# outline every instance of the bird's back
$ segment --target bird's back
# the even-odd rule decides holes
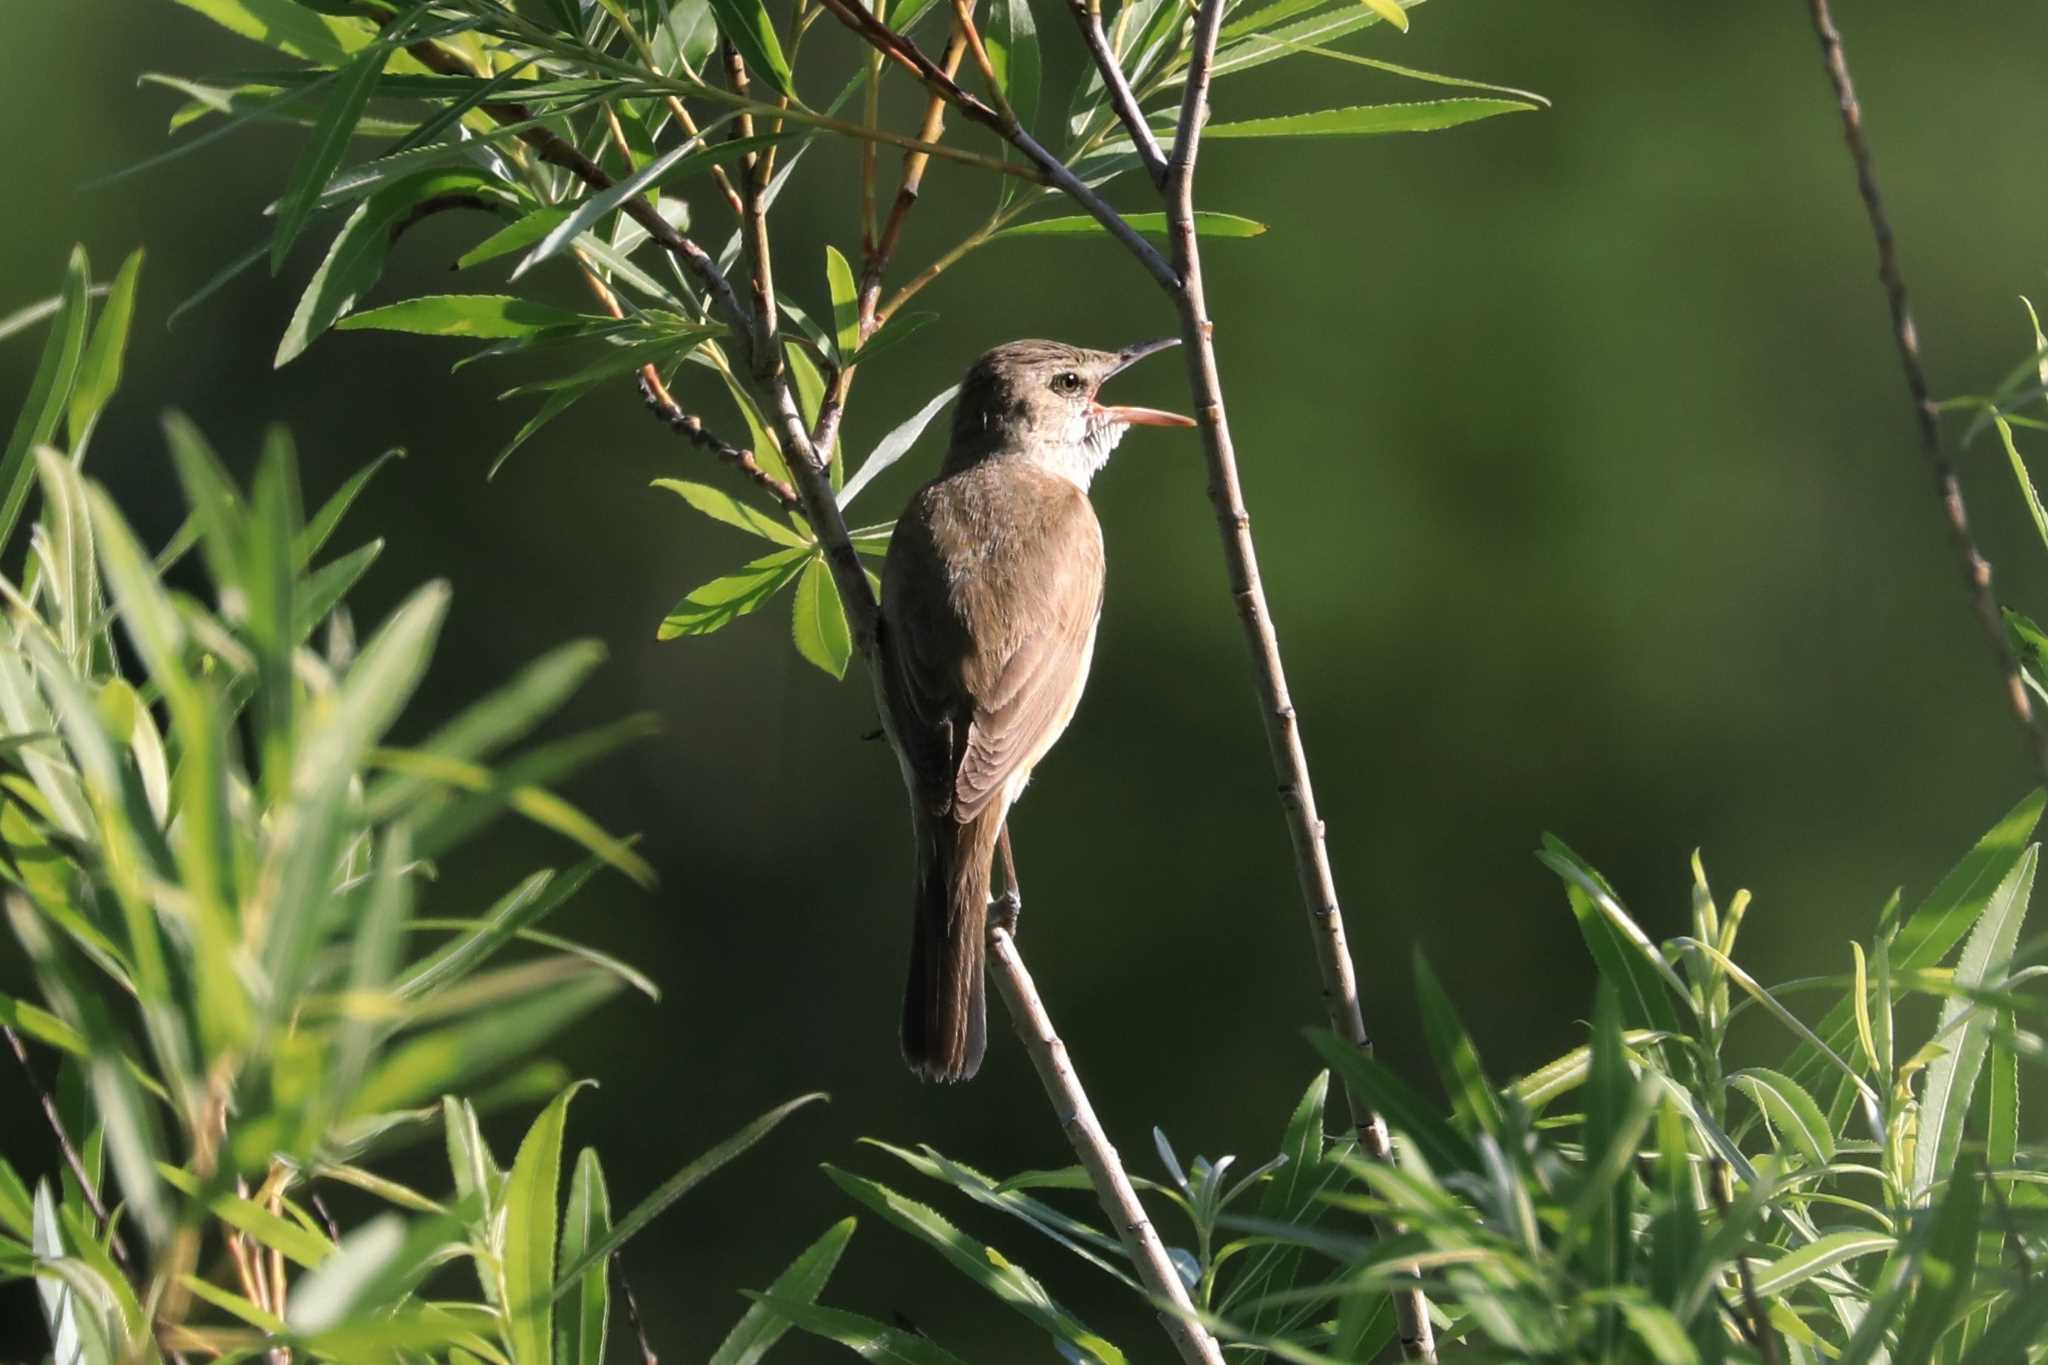
[[[895,665],[889,680],[898,737],[913,760],[920,790],[933,805],[946,809],[958,799],[976,808],[1013,769],[1027,773],[1069,720],[1085,680],[1102,599],[1105,568],[1101,529],[1086,494],[1072,482],[1025,459],[998,457],[943,476],[917,492],[897,525],[885,564],[883,612]]]

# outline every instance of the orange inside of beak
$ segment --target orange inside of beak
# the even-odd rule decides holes
[[[1194,427],[1198,424],[1191,418],[1177,413],[1146,407],[1130,405],[1109,405],[1097,404],[1095,411],[1103,418],[1109,421],[1123,424],[1173,427]]]

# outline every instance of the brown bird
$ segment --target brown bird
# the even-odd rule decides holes
[[[993,857],[1010,808],[1037,764],[1067,727],[1085,687],[1103,599],[1105,566],[1102,534],[1086,490],[1130,425],[1194,426],[1187,417],[1147,408],[1101,404],[1096,397],[1103,382],[1139,359],[1176,343],[1169,339],[1106,353],[1038,339],[1013,342],[990,351],[971,366],[957,395],[952,439],[939,476],[918,491],[895,526],[883,575],[886,721],[911,797],[916,870],[912,947],[901,1034],[904,1057],[921,1079],[949,1082],[973,1077],[986,1048],[983,961]]]

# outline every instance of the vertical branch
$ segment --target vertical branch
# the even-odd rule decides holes
[[[1192,1365],[1222,1365],[1223,1357],[1215,1338],[1197,1322],[1189,1295],[1096,1116],[1009,931],[998,926],[989,933],[990,967],[1016,1030],[1113,1227],[1150,1295],[1162,1302],[1158,1317],[1182,1359]]]
[[[135,1271],[125,1244],[110,1218],[99,1191],[88,1173],[78,1149],[71,1139],[52,1094],[41,1084],[22,1039],[12,1026],[0,1026],[0,1030],[34,1091],[59,1147],[60,1153],[77,1181],[84,1199],[100,1225],[109,1231],[111,1248],[122,1269],[132,1276]]]
[[[1862,112],[1828,0],[1809,0],[1811,19],[1840,112],[1844,134],[1876,250],[1879,276],[1887,295],[1893,336],[1912,403],[1922,457],[1940,500],[1952,553],[1963,578],[1966,591],[1997,665],[2009,710],[2026,733],[2029,753],[2038,775],[2048,781],[2048,738],[2034,714],[2020,666],[2007,635],[1992,588],[1992,567],[1975,545],[1959,480],[1942,443],[1937,410],[1931,397],[1894,238],[1875,175],[1874,163],[1864,129]]]
[[[1069,0],[1069,5],[1109,96],[1114,111],[1131,137],[1144,169],[1157,188],[1165,190],[1167,182],[1167,164],[1164,155],[1114,54],[1101,23],[1100,0]]]
[[[1201,129],[1208,115],[1207,94],[1226,0],[1203,0],[1197,21],[1183,104],[1164,190],[1174,267],[1182,282],[1177,296],[1190,383],[1210,474],[1209,491],[1219,525],[1231,590],[1252,656],[1271,757],[1288,817],[1300,889],[1308,914],[1332,1030],[1362,1049],[1371,1050],[1325,839],[1325,826],[1318,814],[1304,748],[1258,566],[1225,411],[1195,227],[1193,189]],[[1435,1360],[1434,1331],[1419,1287],[1393,1293],[1403,1354],[1426,1362]],[[1393,1150],[1384,1120],[1346,1087],[1351,1119],[1361,1148],[1373,1159],[1390,1162]]]

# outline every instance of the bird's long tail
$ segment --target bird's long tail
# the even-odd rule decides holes
[[[919,818],[912,951],[905,995],[901,1042],[905,1059],[922,1080],[955,1083],[975,1076],[985,1052],[984,944],[993,855],[1005,812],[995,803],[965,824],[943,816]]]

